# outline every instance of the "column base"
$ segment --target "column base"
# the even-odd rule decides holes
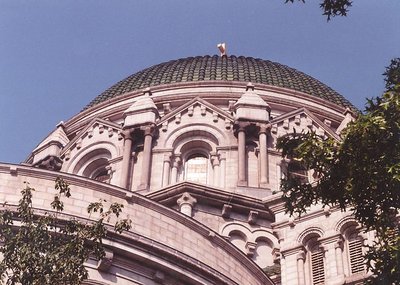
[[[262,188],[269,188],[269,183],[265,182],[260,182],[260,183],[259,187]]]
[[[237,186],[247,187],[247,181],[238,181],[237,184]]]

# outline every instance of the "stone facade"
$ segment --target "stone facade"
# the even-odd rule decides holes
[[[323,208],[317,205],[301,218],[291,217],[285,214],[280,192],[280,179],[289,171],[294,171],[293,162],[283,159],[275,147],[277,138],[292,132],[314,131],[318,134],[340,140],[340,132],[352,118],[351,104],[335,92],[316,80],[288,67],[249,58],[237,59],[225,56],[215,61],[216,65],[200,65],[210,59],[191,58],[159,65],[127,78],[108,90],[81,112],[65,123],[59,125],[32,153],[24,165],[0,165],[0,201],[16,204],[23,181],[27,181],[38,190],[34,199],[35,206],[44,210],[52,198],[53,182],[56,176],[62,176],[71,184],[73,196],[68,200],[65,209],[69,216],[84,217],[87,204],[100,198],[125,204],[124,214],[133,220],[132,230],[107,241],[107,259],[100,261],[90,260],[86,263],[90,273],[88,284],[236,284],[244,285],[271,284],[295,285],[314,284],[356,284],[367,276],[361,258],[364,244],[371,242],[372,236],[361,233],[359,226],[349,213],[335,208]],[[313,178],[312,171],[296,169],[297,173],[310,182]]]

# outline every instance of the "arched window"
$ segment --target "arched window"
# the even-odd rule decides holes
[[[195,153],[195,154],[190,155],[187,159],[185,163],[185,180],[195,182],[206,184],[207,182],[207,178],[209,159],[203,154],[199,153]]]
[[[348,271],[350,275],[360,273],[364,273],[364,261],[362,249],[363,243],[363,238],[360,236],[355,223],[351,223],[344,226],[344,236],[346,241],[347,255]]]
[[[110,167],[109,161],[111,158],[111,154],[108,150],[104,149],[97,149],[90,152],[83,156],[78,163],[74,166],[74,173],[87,177],[94,179],[101,182],[110,183],[111,176],[109,171]]]
[[[313,242],[315,243],[309,245],[309,249],[311,262],[312,284],[317,285],[324,284],[325,280],[324,256],[323,250],[322,250],[317,242]]]
[[[109,169],[108,171],[107,167],[102,167],[98,169],[92,174],[91,178],[93,178],[93,179],[101,182],[108,183],[111,177],[110,178]]]
[[[305,266],[303,271],[298,271],[299,276],[299,280],[304,280],[305,284],[320,285],[325,284],[325,258],[324,251],[318,239],[322,236],[317,232],[311,232],[302,239],[302,243],[306,251],[304,262],[304,266]]]
[[[364,272],[363,256],[362,249],[362,239],[355,233],[349,237],[348,242],[349,261],[350,265],[351,274],[362,273]]]
[[[233,231],[229,234],[229,238],[230,242],[234,245],[239,249],[244,252],[245,252],[245,248],[247,240],[247,238],[245,234],[239,231],[235,231],[237,230]]]

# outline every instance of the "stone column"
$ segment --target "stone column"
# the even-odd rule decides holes
[[[300,251],[297,255],[297,271],[298,281],[298,285],[305,285],[305,274],[304,267],[305,257],[305,253],[304,251]]]
[[[194,206],[197,201],[194,197],[192,197],[189,193],[185,192],[177,201],[177,203],[179,207],[180,212],[190,217],[192,216],[192,211]]]
[[[123,155],[121,165],[121,174],[119,186],[123,188],[127,189],[129,185],[130,169],[132,150],[133,139],[131,136],[131,130],[124,130],[123,132],[124,142]]]
[[[260,160],[260,186],[263,187],[267,187],[268,183],[268,161],[267,146],[267,142],[268,126],[266,125],[262,125],[260,126],[259,135],[259,140]]]
[[[170,172],[171,164],[171,153],[166,153],[165,155],[164,153],[163,168],[163,174],[162,183],[162,187],[169,185]]]
[[[338,276],[342,276],[344,275],[343,256],[343,245],[342,241],[336,241],[334,245],[335,249],[336,263],[337,270],[337,274]]]
[[[215,153],[211,155],[211,161],[213,168],[213,178],[212,185],[217,186],[218,188],[220,181],[219,183],[220,175],[220,163],[218,155]]]
[[[343,263],[342,259],[341,254],[338,250],[338,245],[340,248],[340,236],[337,235],[330,237],[320,241],[321,243],[320,247],[324,252],[324,263],[326,275],[325,280],[327,284],[343,284],[344,280],[343,269],[343,264],[340,266],[338,266],[338,253],[340,253],[340,259],[339,263]],[[342,272],[339,272],[339,267],[341,267],[340,270]]]
[[[219,181],[219,185],[221,188],[225,188],[226,169],[226,153],[224,152],[220,152],[219,156],[220,160],[220,168]]]
[[[173,160],[171,175],[170,180],[170,184],[173,184],[177,182],[178,178],[178,172],[181,162],[181,160],[179,156],[175,156]]]
[[[152,143],[154,128],[153,126],[147,126],[145,127],[144,128],[144,147],[143,154],[142,169],[141,182],[138,188],[140,190],[145,190],[149,189],[149,184],[151,168]]]
[[[238,186],[247,186],[246,173],[246,140],[245,129],[244,125],[243,125],[239,123],[238,132],[238,182]]]

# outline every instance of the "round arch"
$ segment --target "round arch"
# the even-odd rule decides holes
[[[192,125],[188,125],[180,127],[170,133],[166,139],[164,145],[165,148],[174,148],[179,141],[186,139],[190,137],[202,137],[207,138],[211,141],[216,145],[222,145],[226,140],[226,135],[220,130],[214,126],[209,125],[205,124],[196,124]]]
[[[118,150],[115,145],[109,142],[102,142],[98,143],[93,143],[83,148],[73,156],[70,162],[67,166],[64,171],[70,173],[79,175],[95,179],[99,181],[104,182],[110,183],[111,178],[110,165],[110,160],[118,156]]]

